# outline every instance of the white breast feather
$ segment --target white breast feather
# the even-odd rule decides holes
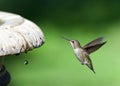
[[[81,57],[81,49],[77,48],[73,50],[75,51],[74,52],[77,58],[80,62],[83,62],[83,59]]]

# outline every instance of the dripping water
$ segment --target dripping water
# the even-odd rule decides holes
[[[28,65],[29,62],[26,58],[24,61],[24,65]]]

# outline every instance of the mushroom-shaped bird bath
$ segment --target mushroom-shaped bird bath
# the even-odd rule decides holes
[[[6,86],[10,81],[10,74],[7,72],[3,62],[4,58],[4,56],[9,55],[18,54],[23,52],[27,52],[28,51],[41,46],[44,42],[44,37],[43,33],[39,27],[37,25],[30,21],[18,15],[10,13],[4,12],[0,12],[0,86]]]

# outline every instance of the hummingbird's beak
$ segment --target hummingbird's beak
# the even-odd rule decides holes
[[[70,39],[63,37],[62,38],[68,41],[70,41]]]

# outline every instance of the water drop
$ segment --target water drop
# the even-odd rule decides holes
[[[27,65],[28,64],[28,60],[24,60],[24,64]]]

